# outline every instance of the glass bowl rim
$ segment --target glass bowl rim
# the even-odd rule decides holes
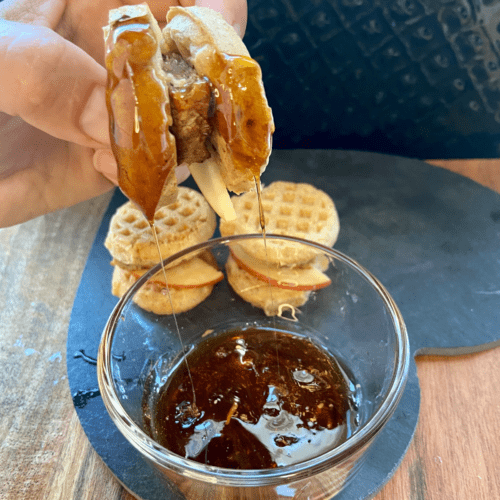
[[[355,271],[370,284],[382,300],[392,320],[396,340],[395,361],[392,377],[386,394],[380,406],[364,425],[344,443],[326,453],[296,464],[270,469],[243,470],[227,469],[202,464],[182,457],[170,451],[154,441],[130,418],[120,402],[119,396],[112,381],[111,348],[117,322],[130,297],[153,275],[161,270],[160,262],[139,278],[119,300],[108,319],[102,335],[98,350],[97,371],[99,388],[105,407],[113,422],[127,440],[131,444],[143,455],[156,464],[186,476],[210,483],[216,482],[230,486],[281,484],[284,480],[297,479],[315,474],[340,464],[355,454],[371,441],[384,426],[395,411],[404,390],[409,369],[410,357],[409,339],[403,318],[391,295],[373,274],[349,256],[333,248],[308,240],[292,236],[273,234],[266,234],[267,240],[281,240],[305,244],[329,254]],[[190,253],[238,241],[263,238],[261,233],[255,233],[213,238],[187,248],[162,260],[165,266]]]

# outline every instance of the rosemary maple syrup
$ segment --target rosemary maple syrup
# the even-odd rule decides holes
[[[255,469],[272,468],[298,463],[321,454],[344,442],[353,431],[357,419],[355,386],[333,355],[306,337],[291,333],[260,328],[250,328],[243,330],[234,330],[204,338],[183,357],[188,360],[189,372],[182,358],[166,373],[162,373],[161,363],[146,381],[143,402],[143,415],[146,432],[156,441],[178,455],[212,466],[237,469]],[[197,399],[193,402],[193,385]]]

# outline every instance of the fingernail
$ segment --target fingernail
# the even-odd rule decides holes
[[[105,89],[101,86],[95,86],[80,117],[80,126],[83,132],[99,143],[109,145],[108,115],[105,98]]]
[[[102,149],[96,151],[94,155],[93,160],[94,168],[112,182],[117,185],[118,183],[118,173],[117,164],[115,159],[111,150]]]
[[[175,173],[176,173],[177,181],[178,183],[182,183],[184,181],[190,176],[190,172],[188,168],[187,164],[183,163],[177,167]]]
[[[238,23],[234,23],[233,26],[234,29],[240,38],[241,38],[241,25]]]

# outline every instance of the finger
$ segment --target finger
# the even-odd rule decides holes
[[[176,176],[178,184],[179,184],[183,182],[190,176],[190,172],[188,167],[187,164],[183,163],[176,168]]]
[[[147,3],[153,16],[157,19],[159,23],[165,23],[167,13],[170,7],[178,5],[177,0],[149,0],[145,3]],[[124,0],[123,3],[130,4],[142,3],[141,0]]]
[[[95,151],[93,158],[93,162],[94,168],[114,184],[118,186],[118,178],[117,163],[111,150],[105,149]],[[183,163],[176,168],[177,183],[179,184],[183,182],[191,175],[187,165]]]
[[[94,168],[108,179],[108,180],[118,186],[118,170],[117,163],[111,150],[107,149],[101,149],[96,151],[93,157],[93,162]]]
[[[195,5],[210,8],[220,13],[228,23],[234,27],[240,37],[243,37],[246,28],[247,20],[247,1],[245,0],[180,0],[180,4],[184,6]]]
[[[60,148],[57,140],[51,137],[47,137],[46,141],[49,146],[52,141],[52,148],[43,155],[37,155],[31,168],[18,171],[6,178],[0,180],[0,227],[6,227],[21,223],[41,215],[61,209],[89,199],[111,190],[114,186],[92,167],[93,150],[74,144],[68,144],[66,148]]]
[[[13,116],[18,116],[28,123],[55,137],[85,146],[94,148],[109,144],[108,117],[105,101],[106,70],[80,48],[45,27],[28,25],[0,20],[0,67],[10,69],[0,72],[0,110]]]

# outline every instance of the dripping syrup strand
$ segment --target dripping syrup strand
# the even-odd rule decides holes
[[[256,188],[258,202],[259,212],[259,220],[262,233],[266,258],[266,264],[268,272],[268,288],[270,293],[272,308],[274,310],[275,303],[273,295],[273,288],[271,284],[270,271],[270,265],[269,261],[267,244],[266,233],[265,215],[264,213],[262,201],[262,188],[260,180],[260,177],[254,176]],[[276,318],[277,317],[273,316],[273,321],[275,341],[276,353],[278,376],[280,379],[280,368],[279,359],[278,344],[276,326]]]
[[[186,353],[185,352],[184,344],[183,342],[175,312],[174,311],[173,303],[168,283],[158,238],[154,222],[149,221],[149,224],[154,237],[161,265],[163,275],[165,283],[165,287],[172,312],[173,319],[175,324],[176,331],[181,345],[182,352]],[[193,413],[197,413],[196,398],[194,384],[186,355],[184,355],[184,361],[191,384],[193,396],[193,402],[192,409]]]

